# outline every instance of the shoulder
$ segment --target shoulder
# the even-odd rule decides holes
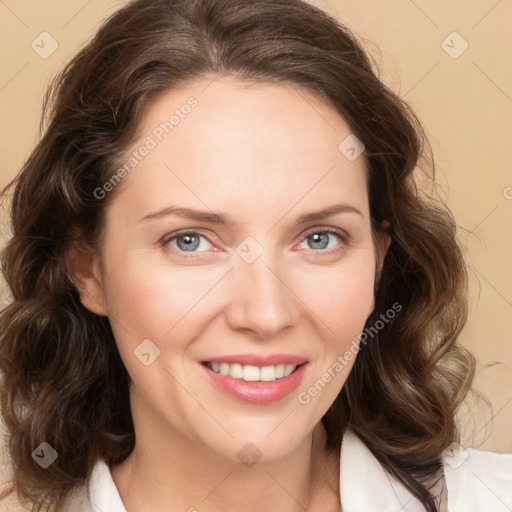
[[[444,457],[444,470],[448,494],[450,511],[456,512],[470,510],[488,512],[510,511],[512,507],[512,454],[502,454],[473,449],[465,449],[455,444]]]
[[[501,454],[472,449],[465,450],[455,443],[444,453],[443,464],[448,501],[448,511],[453,512],[510,512],[512,508],[512,454]],[[405,487],[391,475],[387,473],[370,451],[354,432],[347,430],[343,436],[340,457],[340,490],[343,509],[350,512],[357,512],[368,510],[394,511],[398,510],[413,511],[424,511],[425,509]]]

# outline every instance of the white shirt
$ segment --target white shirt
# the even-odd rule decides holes
[[[472,449],[453,451],[452,457],[444,461],[444,470],[448,494],[448,512],[512,512],[512,454],[500,454]],[[340,456],[340,496],[343,512],[425,512],[424,507],[410,493],[406,488],[385,471],[361,440],[352,431],[346,431],[343,437]],[[90,482],[88,504],[85,498],[84,508],[77,509],[78,502],[73,508],[74,512],[127,512],[112,478],[109,468],[103,461],[98,461],[94,468]]]

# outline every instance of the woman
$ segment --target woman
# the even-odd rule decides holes
[[[355,510],[497,510],[511,504],[512,456],[460,449],[455,414],[473,379],[473,358],[455,342],[466,320],[465,267],[456,243],[454,221],[444,206],[416,191],[414,170],[420,162],[426,174],[432,163],[421,126],[410,109],[378,80],[368,59],[350,32],[323,12],[299,0],[154,0],[132,2],[112,16],[58,77],[47,100],[47,130],[13,184],[12,215],[13,236],[3,252],[3,269],[14,298],[1,314],[2,414],[9,438],[8,454],[13,468],[13,490],[29,509],[122,511],[161,510]],[[486,483],[479,490],[471,482],[475,475]],[[4,500],[12,508],[13,493]]]

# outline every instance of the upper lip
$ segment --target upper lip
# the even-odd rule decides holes
[[[201,362],[224,363],[232,364],[237,363],[243,365],[249,365],[261,367],[282,364],[292,364],[297,366],[308,361],[303,357],[290,354],[269,354],[265,355],[261,354],[238,354],[234,355],[217,356],[205,359]]]

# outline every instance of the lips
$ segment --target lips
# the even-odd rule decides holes
[[[210,381],[219,390],[237,400],[254,404],[269,404],[277,401],[287,396],[297,388],[302,380],[307,364],[307,360],[300,356],[280,354],[268,355],[244,354],[246,355],[219,356],[203,361],[201,365]]]

